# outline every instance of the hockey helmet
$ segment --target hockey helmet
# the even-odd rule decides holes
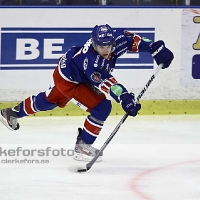
[[[92,42],[93,42],[93,46],[96,47],[96,45],[103,46],[113,45],[113,47],[115,43],[115,39],[113,31],[111,27],[107,24],[105,25],[96,25],[93,30],[91,34]]]

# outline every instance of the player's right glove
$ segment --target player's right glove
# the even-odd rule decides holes
[[[139,110],[141,109],[141,105],[140,103],[136,103],[135,101],[135,97],[133,93],[129,93],[127,92],[120,95],[120,102],[122,106],[122,107],[126,113],[127,112],[130,116],[134,116],[133,117],[137,115]]]

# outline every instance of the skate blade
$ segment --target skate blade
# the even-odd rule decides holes
[[[9,130],[13,131],[13,130],[9,125],[3,116],[0,114],[0,120]]]
[[[89,162],[95,157],[91,156],[88,156],[84,154],[78,153],[75,152],[74,155],[73,159],[77,161],[88,162]],[[97,162],[101,162],[102,160],[102,156],[99,156],[97,160],[95,161]]]

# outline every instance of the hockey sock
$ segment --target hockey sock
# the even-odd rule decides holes
[[[80,136],[81,139],[87,144],[93,144],[100,132],[103,126],[104,122],[99,120],[98,120],[90,115],[86,118],[86,120],[85,121],[83,130]]]
[[[44,92],[40,93],[36,96],[31,96],[26,99],[23,101],[17,106],[11,109],[14,111],[15,111],[18,117],[21,118],[28,115],[33,114],[37,112],[42,111],[51,110],[57,106],[56,104],[49,102],[46,99],[45,93]]]
[[[111,109],[111,103],[109,100],[105,99],[102,101],[96,106],[91,110],[91,115],[86,118],[81,136],[80,136],[83,141],[88,144],[93,144],[95,140],[99,134],[103,126],[105,120],[106,120],[110,113]]]

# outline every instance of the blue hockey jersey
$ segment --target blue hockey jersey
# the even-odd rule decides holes
[[[134,33],[128,32],[122,29],[114,30],[115,41],[115,45],[108,59],[106,59],[99,55],[97,51],[94,50],[92,43],[92,39],[90,39],[82,46],[75,46],[70,49],[61,57],[58,66],[59,72],[62,77],[63,78],[68,81],[76,83],[88,83],[93,85],[97,87],[101,90],[109,94],[109,90],[112,84],[116,84],[117,82],[115,78],[111,74],[115,67],[116,61],[118,57],[119,57],[128,51],[136,52],[141,51],[150,52],[150,48],[149,46],[152,41],[144,39],[142,37]]]

